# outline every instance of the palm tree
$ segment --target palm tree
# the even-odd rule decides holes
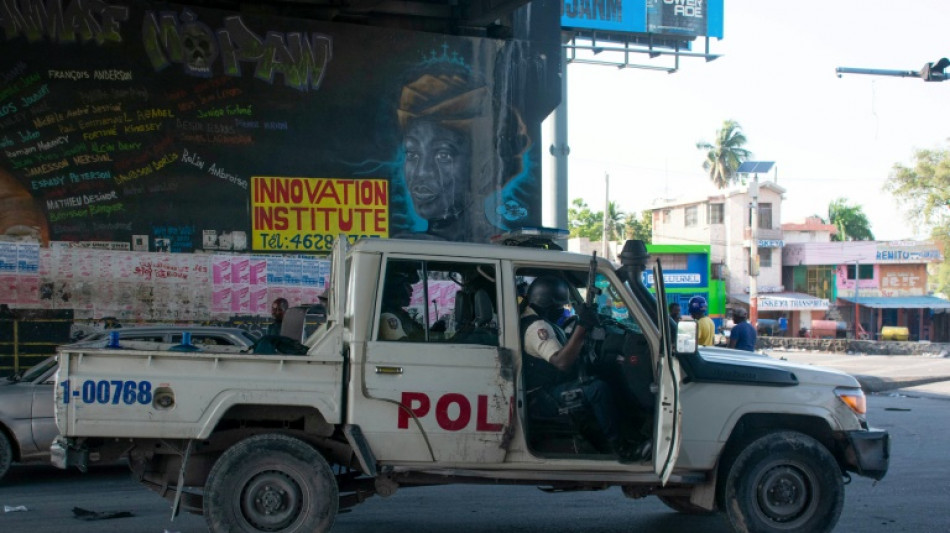
[[[620,210],[616,203],[610,200],[607,205],[607,213],[606,217],[607,231],[607,240],[612,241],[617,240],[617,238],[623,238],[625,233],[624,222],[626,214]]]
[[[751,152],[743,148],[747,141],[738,123],[732,120],[725,120],[721,129],[717,133],[715,144],[702,141],[696,144],[697,149],[706,151],[706,159],[703,164],[703,169],[708,172],[711,180],[717,188],[722,189],[736,181],[736,171],[741,163],[751,157]]]
[[[860,205],[850,205],[845,198],[837,198],[828,205],[828,222],[836,226],[838,233],[832,237],[834,241],[850,241],[875,240],[870,228],[870,224]]]

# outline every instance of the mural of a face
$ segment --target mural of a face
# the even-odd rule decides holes
[[[407,184],[416,212],[426,220],[441,220],[457,218],[464,208],[465,195],[469,191],[472,153],[470,139],[462,133],[444,126],[438,122],[429,120],[416,120],[409,124],[403,139],[405,154],[404,172]]]

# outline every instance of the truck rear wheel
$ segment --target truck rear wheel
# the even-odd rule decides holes
[[[209,475],[204,492],[204,514],[210,530],[215,533],[231,532],[318,533],[330,530],[338,509],[338,489],[335,478],[327,462],[317,450],[299,439],[279,434],[265,434],[252,437],[233,445],[216,462]]]
[[[841,471],[835,459],[825,447],[809,436],[791,430],[767,434],[755,440],[743,449],[729,468],[723,487],[723,502],[726,514],[736,531],[747,533],[811,533],[830,532],[838,521],[844,502],[844,490]]]

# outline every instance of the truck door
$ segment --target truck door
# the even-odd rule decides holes
[[[656,383],[658,388],[657,395],[654,434],[654,454],[653,459],[654,469],[664,485],[669,479],[678,456],[681,440],[681,411],[679,395],[679,381],[680,369],[678,363],[673,356],[673,342],[666,300],[665,287],[661,265],[658,259],[653,272],[656,283],[656,298],[658,325],[661,339],[660,346],[660,354],[656,361]]]
[[[378,460],[424,461],[489,464],[505,461],[514,387],[511,351],[500,346],[503,307],[498,282],[499,262],[459,259],[419,261],[390,256],[384,258],[371,339],[367,344],[361,380],[365,405],[353,410],[353,423],[359,424]]]

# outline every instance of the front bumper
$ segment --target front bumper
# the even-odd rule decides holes
[[[890,441],[888,432],[884,430],[873,429],[842,432],[841,440],[844,450],[844,460],[847,470],[854,472],[861,476],[867,477],[877,480],[881,479],[886,475],[889,464],[890,448]]]

